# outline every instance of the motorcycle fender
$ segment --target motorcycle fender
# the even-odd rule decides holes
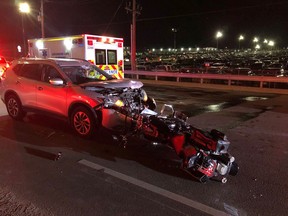
[[[192,142],[197,146],[206,150],[210,150],[214,151],[216,150],[217,142],[211,138],[206,136],[201,130],[195,129],[192,134],[191,137]]]
[[[185,136],[182,134],[178,134],[180,135],[176,135],[171,138],[171,141],[173,145],[174,149],[177,154],[178,156],[180,152],[183,151],[183,147],[185,140]]]

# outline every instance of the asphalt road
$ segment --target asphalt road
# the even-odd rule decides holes
[[[32,114],[27,116],[24,121],[17,122],[10,119],[5,110],[4,105],[0,101],[0,215],[78,215],[175,215],[287,215],[288,203],[287,183],[288,173],[288,150],[287,146],[288,130],[287,126],[288,112],[287,95],[242,92],[234,91],[208,90],[170,86],[163,87],[147,84],[146,89],[148,93],[154,97],[160,106],[164,103],[172,103],[176,109],[185,112],[189,117],[188,121],[195,126],[208,130],[215,128],[224,131],[228,136],[231,142],[230,152],[236,159],[241,169],[237,176],[229,178],[226,184],[214,181],[203,184],[199,183],[180,171],[168,158],[173,158],[174,154],[158,147],[145,145],[137,140],[132,140],[126,148],[118,144],[104,131],[100,132],[101,136],[89,141],[81,139],[71,133],[69,128],[65,123],[58,120]],[[62,155],[56,161],[58,153]]]

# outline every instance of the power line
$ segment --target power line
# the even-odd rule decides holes
[[[250,9],[263,7],[267,7],[271,6],[276,5],[288,4],[287,0],[283,2],[279,2],[269,3],[258,5],[247,6],[236,8],[228,9],[216,10],[204,12],[199,12],[183,14],[175,15],[171,16],[167,16],[157,17],[147,18],[137,19],[138,22],[149,21],[165,19],[179,18],[181,17],[196,16],[201,15],[214,14],[226,12],[230,12],[240,10]]]
[[[106,32],[110,26],[113,20],[117,14],[124,1],[125,0],[122,0],[122,1],[119,5],[114,14],[111,18],[105,29],[104,34],[106,34]]]
[[[73,1],[69,0],[62,1],[56,0],[46,0],[44,1],[48,3],[59,4],[71,4],[71,3],[75,5],[75,4],[80,5],[94,4],[98,2],[94,0],[80,0],[82,1],[76,0]],[[100,2],[100,0],[97,1]]]

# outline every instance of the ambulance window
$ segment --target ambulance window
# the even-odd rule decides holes
[[[116,50],[108,50],[108,62],[109,66],[111,64],[117,64],[117,55]]]
[[[95,52],[96,59],[96,63],[97,65],[102,64],[106,64],[106,51],[104,50],[96,49]]]

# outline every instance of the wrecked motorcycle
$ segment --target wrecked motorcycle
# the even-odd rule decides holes
[[[236,175],[239,169],[234,157],[229,154],[228,150],[230,143],[225,134],[215,129],[208,132],[188,124],[186,115],[180,112],[174,111],[173,105],[164,105],[159,114],[154,111],[156,107],[155,101],[147,96],[145,90],[137,89],[135,94],[131,93],[125,95],[122,99],[127,101],[119,106],[115,105],[107,96],[103,112],[110,112],[114,117],[106,122],[102,122],[103,126],[114,131],[121,131],[120,136],[122,141],[127,141],[132,136],[138,136],[142,139],[143,138],[154,145],[161,144],[173,149],[178,156],[182,160],[181,168],[189,174],[203,183],[207,182],[210,179],[216,179],[226,184],[228,175]],[[122,94],[116,94],[118,97]]]

